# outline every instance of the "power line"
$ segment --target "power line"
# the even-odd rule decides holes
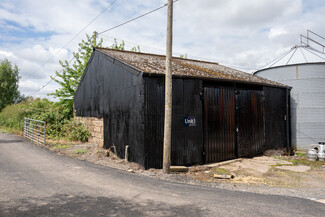
[[[58,75],[57,74],[52,78],[44,85],[36,91],[26,97],[32,96],[43,89],[53,81],[53,78],[56,78]],[[75,57],[73,57],[69,60],[68,64],[70,64],[72,61],[73,59],[74,61]],[[58,73],[59,75],[65,68],[65,67],[61,69]]]
[[[126,42],[126,45],[130,44],[133,45],[139,45],[141,49],[142,47],[147,48],[147,49],[159,51],[159,53],[157,52],[153,52],[158,54],[164,55],[165,50],[157,47],[154,47],[146,45],[132,41],[126,40],[119,38],[111,36],[104,34],[103,34],[100,36],[109,39],[113,39],[122,40]],[[228,67],[238,68],[240,69],[251,70],[257,70],[256,67],[247,66],[230,64],[221,64]],[[209,58],[209,59],[201,57],[194,55],[190,55],[189,53],[190,58],[193,58],[199,60],[206,61],[217,62],[213,59]],[[174,54],[178,56],[183,54],[185,53],[181,53],[178,51],[173,51],[173,56]],[[153,51],[149,51],[151,54],[152,52]]]
[[[42,65],[33,72],[27,75],[31,75],[38,71],[41,68],[51,60],[64,48],[69,44],[82,32],[97,19],[109,8],[117,2],[119,0],[115,0],[110,4],[99,14],[92,20],[82,29],[70,40],[61,48],[50,58]],[[36,91],[29,95],[30,96],[34,95],[35,94],[46,87],[48,85],[54,80],[51,78],[48,82]],[[61,73],[64,69],[63,67],[58,73]],[[73,58],[67,63],[71,63],[74,58],[73,56]],[[57,76],[56,74],[53,78],[56,78]]]
[[[134,18],[122,23],[118,25],[103,31],[97,34],[98,35],[117,28],[133,21],[150,14],[163,8],[167,6],[167,4],[165,4],[161,6],[146,13]],[[118,0],[115,0],[107,7],[96,17],[81,30],[68,42],[46,62],[44,65],[52,59],[53,59],[53,57],[70,43],[83,31],[100,16],[110,7]],[[51,83],[53,79],[51,78],[48,82],[36,91],[29,95],[30,97],[44,88]],[[58,73],[61,73],[64,69],[63,67]],[[74,57],[68,62],[70,63],[74,58]],[[40,66],[35,72],[41,68]],[[174,3],[180,0],[175,0]],[[56,75],[55,75],[54,78],[58,76]]]
[[[108,31],[110,31],[124,25],[129,23],[133,21],[143,17],[150,14],[163,8],[167,6],[167,4],[165,4],[161,6],[148,12],[136,17],[131,19],[127,21],[122,23],[110,28],[103,31],[97,34],[99,35]],[[176,0],[174,1],[172,2],[174,3],[178,1],[180,0]]]
[[[54,54],[44,63],[40,66],[34,71],[31,73],[30,73],[26,75],[32,75],[45,65],[50,61],[64,48],[69,44],[82,32],[97,19],[109,8],[117,2],[119,0],[115,0],[110,4],[98,15],[91,21],[82,29],[70,40]]]

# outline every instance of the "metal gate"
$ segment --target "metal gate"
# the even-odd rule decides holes
[[[204,146],[205,152],[205,163],[209,163],[232,159],[236,157],[235,152],[235,108],[235,94],[233,89],[221,88],[215,88],[206,87],[204,90],[204,97],[205,101],[204,112],[205,121],[204,125],[205,137],[205,142]]]
[[[29,139],[34,142],[41,145],[45,145],[46,141],[46,122],[38,120],[36,120],[24,117],[24,137]]]

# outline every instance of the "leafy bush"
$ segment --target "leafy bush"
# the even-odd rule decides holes
[[[79,140],[83,142],[88,141],[88,137],[91,136],[89,132],[83,124],[74,122],[70,110],[64,104],[52,102],[46,99],[37,99],[29,98],[22,103],[10,105],[4,108],[0,114],[0,126],[8,127],[9,128],[22,131],[24,126],[24,117],[26,117],[43,121],[47,122],[47,128],[46,130],[48,139],[49,138],[55,139],[60,138],[65,138],[71,140]]]
[[[66,137],[71,140],[81,140],[79,141],[84,142],[88,141],[88,137],[90,136],[90,132],[86,129],[85,125],[81,123],[72,121],[72,122],[67,123],[64,125],[63,126],[63,132]]]

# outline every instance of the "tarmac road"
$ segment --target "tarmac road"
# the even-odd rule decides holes
[[[325,205],[320,203],[305,199],[291,197],[267,195],[219,189],[168,182],[141,175],[92,164],[69,157],[62,156],[29,142],[18,136],[0,133],[0,216],[124,216],[325,216]]]

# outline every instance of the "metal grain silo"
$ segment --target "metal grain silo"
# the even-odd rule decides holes
[[[291,111],[292,147],[299,149],[306,149],[311,145],[325,140],[325,53],[312,48],[306,44],[306,45],[295,46],[289,51],[264,67],[264,68],[255,72],[254,74],[265,78],[285,84],[292,87],[290,103],[291,107]]]

